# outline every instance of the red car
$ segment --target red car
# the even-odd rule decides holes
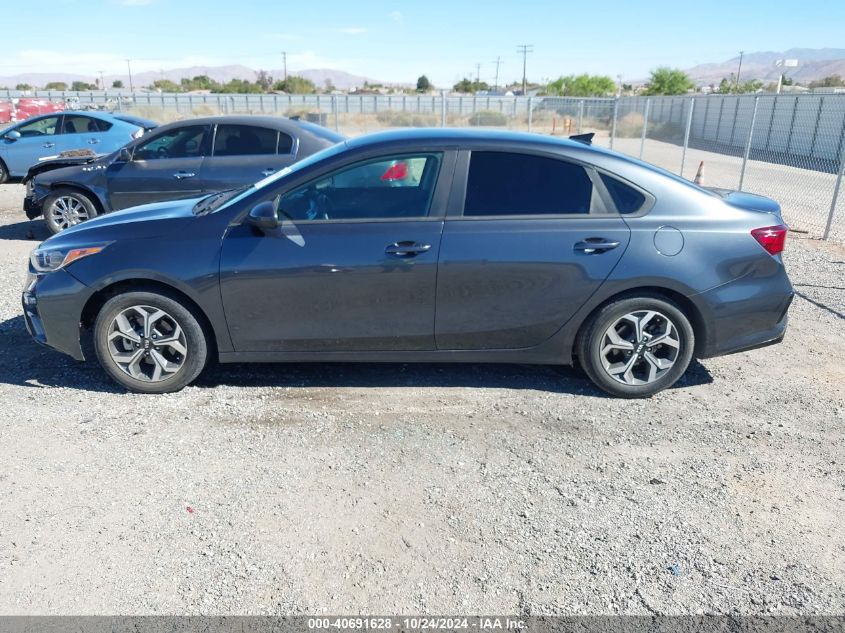
[[[13,101],[13,105],[12,120],[20,121],[32,116],[54,112],[63,111],[66,105],[62,102],[53,102],[48,99],[34,97],[36,98],[20,98]]]
[[[13,117],[14,109],[12,103],[7,101],[0,101],[0,124],[9,123],[13,121]]]

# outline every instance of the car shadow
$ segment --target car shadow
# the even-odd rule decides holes
[[[49,231],[41,219],[16,222],[18,223],[0,225],[0,240],[25,240],[42,241],[51,236]]]
[[[389,387],[428,388],[447,387],[521,389],[602,397],[611,397],[594,387],[581,370],[572,367],[510,364],[450,363],[264,363],[258,364],[212,364],[194,383],[196,387],[211,388],[219,386],[314,388],[329,387],[382,388]],[[123,389],[109,379],[94,360],[82,364],[65,355],[35,343],[26,331],[23,316],[0,322],[0,383],[34,388],[61,387],[108,393],[125,393]],[[693,361],[686,373],[673,388],[694,386],[713,382],[709,371],[697,361]]]

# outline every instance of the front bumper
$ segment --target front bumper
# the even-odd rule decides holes
[[[84,306],[93,293],[90,288],[81,283],[63,269],[44,275],[29,275],[22,297],[22,304],[27,330],[36,342],[45,345],[81,361],[84,357],[80,342],[80,320]]]
[[[33,219],[43,214],[43,203],[46,193],[35,187],[31,179],[26,186],[26,193],[23,204],[23,209],[28,219]]]

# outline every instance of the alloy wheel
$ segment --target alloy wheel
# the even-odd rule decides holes
[[[674,366],[681,352],[681,341],[678,329],[670,319],[660,312],[653,310],[641,310],[628,313],[617,319],[605,332],[600,341],[600,358],[604,369],[611,378],[620,383],[627,385],[643,385],[655,382]]]
[[[187,343],[183,329],[173,316],[158,308],[144,305],[136,305],[123,310],[116,315],[108,328],[107,347],[110,357],[121,370],[134,379],[149,382],[160,382],[171,378],[184,366],[187,353]]]
[[[69,196],[61,196],[53,201],[48,210],[48,218],[53,225],[61,231],[69,227],[89,219],[89,212],[83,203],[75,197]]]

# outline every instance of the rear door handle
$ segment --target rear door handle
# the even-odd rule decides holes
[[[622,244],[618,241],[613,241],[602,238],[589,238],[578,242],[574,246],[574,250],[587,254],[600,253],[619,247]]]
[[[196,174],[192,172],[190,172],[181,171],[173,174],[173,177],[178,180],[180,180],[194,177]]]
[[[88,142],[88,144],[97,144],[101,141],[98,139],[90,139],[86,142]]]
[[[388,245],[385,249],[385,254],[392,255],[399,257],[412,257],[428,251],[429,251],[432,245],[426,244],[421,244],[411,241],[401,241]]]
[[[269,176],[274,173],[275,173],[276,170],[272,168],[268,168],[262,171],[261,170],[261,175],[265,176],[265,177]]]
[[[55,143],[51,142],[50,142],[42,144],[42,147],[47,148],[51,148],[55,146]]]

